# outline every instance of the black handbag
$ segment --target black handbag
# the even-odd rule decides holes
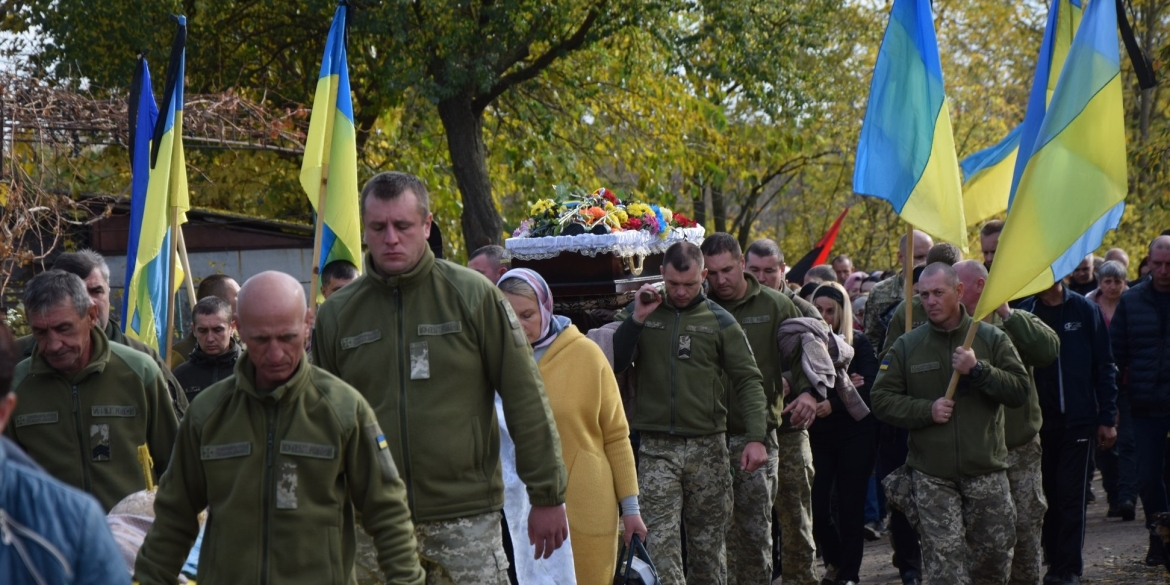
[[[613,581],[614,585],[660,585],[656,569],[651,561],[647,550],[638,535],[632,535],[631,543],[628,548],[623,544],[618,556],[618,564]]]

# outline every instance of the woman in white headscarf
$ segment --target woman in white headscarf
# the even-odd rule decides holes
[[[511,304],[533,349],[561,440],[562,454],[568,474],[566,504],[577,582],[582,585],[612,583],[616,564],[619,516],[627,544],[632,534],[638,534],[644,541],[647,531],[639,512],[636,469],[627,423],[614,374],[600,348],[576,329],[565,316],[553,315],[553,302],[548,285],[540,275],[528,269],[514,269],[504,274],[497,284]]]

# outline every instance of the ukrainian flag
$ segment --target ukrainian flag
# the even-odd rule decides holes
[[[895,0],[876,63],[857,153],[853,188],[856,193],[888,200],[905,221],[939,239],[955,243],[966,250],[967,236],[962,203],[961,181],[929,0]]]
[[[123,327],[126,334],[157,350],[164,348],[167,325],[168,303],[173,302],[174,288],[168,281],[172,262],[171,240],[178,225],[170,225],[175,209],[179,212],[179,224],[185,223],[189,202],[182,136],[183,89],[186,33],[186,18],[178,16],[178,28],[168,64],[162,113],[154,105],[145,60],[140,61],[141,79],[132,145],[132,210],[127,262],[128,276],[126,286]],[[153,132],[148,135],[144,130],[153,127]]]
[[[968,225],[976,225],[1006,210],[1023,126],[1018,126],[1011,131],[999,143],[970,155],[959,163],[964,178],[963,193],[964,215]]]
[[[344,3],[337,7],[327,41],[314,100],[300,181],[315,211],[320,214],[318,197],[321,193],[321,182],[327,178],[322,235],[320,243],[318,271],[333,260],[347,260],[361,269],[361,242],[357,169],[356,137],[346,55],[346,7]],[[323,299],[317,290],[318,300]]]
[[[975,316],[980,318],[1008,300],[1040,292],[1068,274],[1085,255],[1099,246],[1105,232],[1117,226],[1124,209],[1124,198],[1128,190],[1117,15],[1115,2],[1095,1],[1088,4],[1031,149],[1022,141],[1020,148],[1021,156],[1028,152],[996,255],[1010,260],[994,263]]]

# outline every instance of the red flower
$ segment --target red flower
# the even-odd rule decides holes
[[[600,196],[600,197],[616,206],[620,205],[620,201],[613,192],[605,188],[599,188],[594,194],[595,197]]]
[[[683,228],[687,228],[696,227],[698,223],[684,215],[676,212],[673,216],[673,220],[679,227]]]
[[[627,222],[622,227],[624,229],[636,231],[641,229],[643,225],[640,219],[636,218],[629,218]]]

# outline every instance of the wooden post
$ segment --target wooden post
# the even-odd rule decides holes
[[[970,349],[979,326],[979,321],[973,319],[967,332],[963,346],[964,349]],[[945,397],[947,399],[952,399],[956,390],[960,374],[957,370],[953,370],[952,374]]]
[[[321,244],[323,236],[327,198],[328,164],[323,164],[321,172],[321,181],[318,200],[313,248],[313,254],[309,306],[315,311],[319,294],[320,280]]]
[[[168,304],[167,309],[167,323],[165,344],[165,351],[162,355],[168,364],[173,346],[175,307],[175,300],[174,289],[176,270],[174,259],[177,253],[178,241],[178,233],[171,233],[171,248],[165,252],[169,254],[167,289]],[[179,207],[172,207],[170,224],[173,230],[178,231]]]
[[[185,284],[189,297],[189,301],[193,307],[196,302],[196,294],[193,282],[193,275],[190,267],[187,249],[185,243],[185,239],[183,235],[183,229],[177,227],[178,241],[178,248],[180,261],[185,274]]]
[[[905,331],[905,333],[911,332],[913,328],[913,310],[912,306],[913,288],[914,254],[914,229],[913,225],[908,224],[906,251],[903,258],[904,278]]]

